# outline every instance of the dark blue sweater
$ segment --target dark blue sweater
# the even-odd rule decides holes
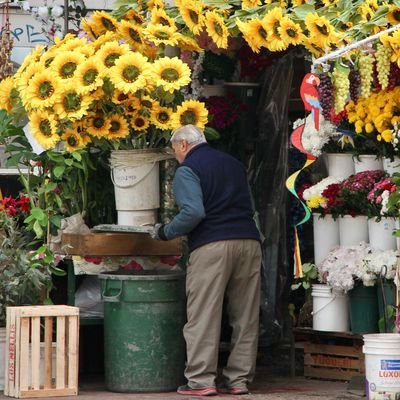
[[[188,153],[181,167],[189,167],[199,178],[202,193],[205,216],[197,226],[188,233],[188,244],[191,251],[201,246],[214,241],[237,239],[250,239],[261,240],[253,218],[254,210],[253,210],[245,168],[238,160],[228,154],[215,150],[205,143],[197,146]]]

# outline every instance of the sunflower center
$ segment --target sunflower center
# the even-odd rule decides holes
[[[46,59],[44,64],[45,64],[46,69],[48,67],[49,67],[54,59],[54,57],[49,57],[51,58]]]
[[[89,85],[93,83],[96,79],[98,75],[98,71],[94,68],[87,70],[83,76],[83,82],[85,85]]]
[[[266,30],[262,27],[259,27],[258,32],[259,34],[264,40],[267,39],[267,35],[268,35]]]
[[[157,120],[162,123],[164,123],[168,122],[170,118],[169,119],[169,114],[167,112],[163,111],[159,112],[157,116]]]
[[[105,125],[105,121],[104,118],[99,116],[100,117],[95,117],[93,120],[93,125],[96,129],[100,129],[101,128]]]
[[[122,75],[125,81],[130,82],[132,82],[136,80],[140,74],[140,70],[135,66],[131,65],[125,67],[122,73]]]
[[[166,40],[170,38],[170,34],[169,36],[168,32],[162,31],[158,31],[156,32],[155,32],[154,36],[158,39],[162,40]]]
[[[397,10],[392,13],[392,16],[396,21],[400,21],[400,10]]]
[[[121,123],[119,121],[113,120],[112,122],[111,120],[111,124],[110,131],[113,133],[118,132],[121,128]]]
[[[294,38],[298,35],[297,34],[296,30],[292,28],[288,28],[286,31],[286,33],[289,37]]]
[[[136,127],[137,126],[139,128],[143,127],[145,124],[145,122],[143,118],[139,117],[137,118],[136,118],[134,123]]]
[[[77,93],[73,92],[74,93],[69,93],[64,96],[63,104],[66,111],[74,111],[79,110],[79,109],[81,105],[81,99],[79,95]]]
[[[195,112],[191,110],[188,110],[181,114],[181,116],[180,121],[182,125],[186,125],[190,124],[195,125],[195,124],[197,121],[196,113]]]
[[[123,93],[119,93],[117,97],[117,100],[120,102],[122,102],[128,99],[129,97],[129,96]]]
[[[40,132],[45,136],[50,137],[52,134],[51,125],[49,120],[47,119],[40,121],[39,126]]]
[[[116,29],[115,25],[112,22],[112,21],[107,18],[102,18],[102,24],[105,28],[106,30],[111,31],[115,31]]]
[[[38,89],[39,95],[39,97],[43,99],[50,97],[54,92],[54,88],[50,81],[43,81],[39,86],[39,91]]]
[[[141,102],[142,106],[147,108],[150,109],[151,109],[153,105],[151,101],[144,99],[142,99]]]
[[[278,29],[280,26],[279,22],[275,22],[273,28],[274,34],[279,37],[280,37]]]
[[[199,20],[199,18],[198,13],[193,10],[190,10],[189,12],[189,16],[192,21],[194,24],[198,24]]]
[[[320,25],[322,26],[316,25],[317,30],[323,35],[326,36],[328,36],[328,29],[326,25],[324,24]]]
[[[104,63],[106,67],[110,67],[114,66],[115,62],[120,56],[120,54],[118,53],[110,53],[105,59]]]
[[[140,34],[134,29],[130,28],[129,31],[129,35],[132,40],[137,43],[141,44],[142,42]]]
[[[221,26],[218,22],[214,21],[214,24],[213,24],[215,32],[218,34],[216,35],[223,36],[223,30]]]
[[[167,68],[162,71],[161,76],[162,79],[169,82],[174,82],[178,80],[179,78],[179,74],[177,70],[173,68]]]
[[[76,147],[77,146],[79,142],[75,135],[70,135],[67,139],[67,141],[68,145],[72,147]]]
[[[68,62],[64,64],[61,69],[61,73],[60,75],[64,78],[68,78],[72,77],[77,67],[77,64],[73,62]]]
[[[159,23],[164,26],[170,26],[170,25],[169,21],[165,18],[161,16],[159,18]]]

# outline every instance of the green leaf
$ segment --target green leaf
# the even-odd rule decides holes
[[[42,220],[47,219],[47,215],[46,214],[41,208],[35,207],[33,208],[32,208],[30,212],[33,217],[37,220],[40,221],[44,221]]]
[[[43,237],[43,233],[44,233],[42,228],[38,220],[36,220],[33,226],[33,229],[37,237],[39,238]]]
[[[65,159],[64,161],[67,166],[72,166],[74,163],[75,162],[71,159]]]
[[[56,178],[58,178],[62,177],[63,174],[65,170],[65,166],[56,166],[53,170],[53,174],[54,174]]]
[[[206,126],[204,130],[204,134],[206,138],[206,139],[212,141],[212,140],[216,140],[220,139],[220,135],[218,131],[211,127],[207,126]]]

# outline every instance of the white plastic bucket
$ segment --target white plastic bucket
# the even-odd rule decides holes
[[[353,158],[351,153],[327,153],[327,163],[328,175],[343,180],[347,178],[355,173]]]
[[[366,216],[362,215],[356,216],[354,217],[350,215],[345,215],[339,218],[339,228],[340,246],[357,246],[362,242],[369,243],[368,228],[368,221]]]
[[[388,158],[384,158],[383,161],[383,165],[384,171],[388,173],[389,175],[393,175],[395,173],[399,173],[400,171],[400,158],[396,156],[395,156],[393,161],[392,161]]]
[[[320,214],[313,214],[313,229],[314,251],[314,262],[317,266],[321,264],[328,254],[332,249],[339,245],[339,224],[338,220],[333,219],[331,215],[326,215],[322,218]]]
[[[154,225],[157,220],[157,210],[160,205],[159,170],[159,162],[156,161],[137,166],[122,166],[112,167],[111,172],[112,180],[114,184],[116,208],[118,213],[118,225],[131,225],[135,226],[146,225]]]
[[[313,310],[312,314],[313,318],[313,329],[321,331],[345,332],[349,331],[349,315],[347,295],[343,292],[334,290],[328,285],[322,284],[313,284],[312,288]]]
[[[393,333],[385,333],[381,334],[369,334],[363,335],[364,341],[363,352],[365,356],[366,390],[367,400],[396,400],[400,399],[400,334]]]
[[[354,158],[354,165],[355,173],[357,173],[372,170],[383,170],[383,160],[380,158],[376,158],[376,155],[361,155],[360,154],[359,159]]]
[[[396,222],[394,218],[383,217],[378,223],[375,219],[369,219],[368,222],[369,242],[372,248],[376,249],[385,250],[396,250],[397,246],[396,242],[396,238],[393,234],[395,227],[395,222]]]

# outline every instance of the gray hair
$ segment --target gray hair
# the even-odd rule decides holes
[[[206,143],[207,141],[202,130],[196,126],[190,124],[181,127],[175,130],[172,135],[170,140],[175,143],[184,140],[189,144],[195,144]]]

